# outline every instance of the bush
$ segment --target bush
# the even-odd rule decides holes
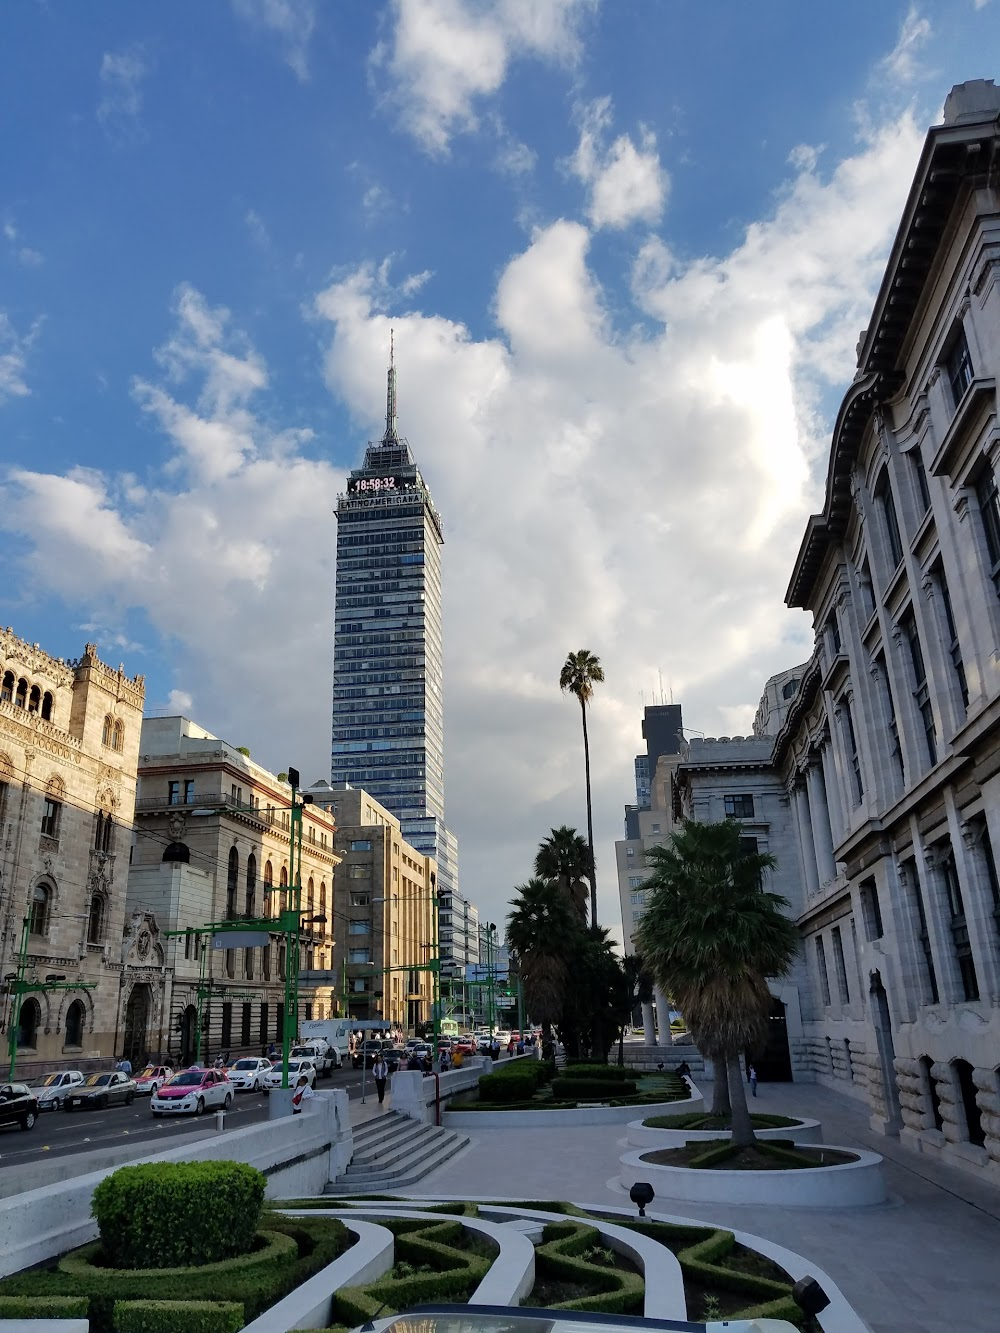
[[[88,1302],[86,1296],[8,1296],[0,1297],[0,1320],[83,1319],[88,1317]]]
[[[105,1256],[113,1269],[152,1269],[203,1265],[247,1253],[257,1232],[264,1198],[265,1176],[244,1163],[220,1161],[178,1163],[151,1163],[121,1168],[104,1179],[95,1189],[91,1211],[97,1220]]]
[[[616,1314],[642,1314],[644,1302],[644,1282],[639,1274],[590,1264],[583,1256],[600,1242],[600,1234],[595,1228],[574,1222],[548,1224],[544,1227],[542,1244],[536,1249],[536,1273],[540,1276],[550,1276],[585,1285],[592,1294],[553,1304],[550,1308]]]
[[[608,1080],[592,1078],[569,1078],[561,1076],[554,1079],[552,1083],[553,1098],[557,1100],[593,1101],[634,1096],[637,1090],[635,1082],[628,1080]]]
[[[113,1311],[114,1326],[118,1333],[235,1333],[244,1326],[243,1305],[234,1302],[137,1300],[116,1302]]]
[[[479,1095],[481,1100],[497,1103],[505,1103],[530,1100],[537,1087],[535,1078],[528,1073],[516,1075],[512,1072],[491,1074],[481,1077],[479,1081]]]

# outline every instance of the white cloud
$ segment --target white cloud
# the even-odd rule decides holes
[[[36,340],[41,327],[40,320],[34,323],[27,334],[19,334],[5,313],[0,310],[0,406],[9,398],[29,396],[30,392],[25,377],[28,354]]]
[[[316,0],[232,0],[233,8],[237,16],[270,36],[278,36],[282,45],[285,61],[302,83],[309,79],[308,49],[316,24]]]
[[[20,244],[21,237],[18,229],[8,216],[0,228],[5,239],[8,243],[10,253],[22,267],[38,267],[44,263],[44,256],[37,250],[31,247]]]
[[[911,4],[904,18],[895,47],[881,62],[880,68],[888,79],[897,84],[910,84],[923,73],[918,54],[931,36],[932,28],[930,21],[921,16],[915,4]]]
[[[595,227],[622,228],[635,221],[654,223],[661,218],[670,180],[660,163],[654,134],[640,125],[638,148],[629,135],[620,135],[607,146],[605,141],[612,122],[611,100],[602,97],[583,110],[580,142],[569,164],[570,169],[590,190],[588,216]]]
[[[486,337],[432,309],[396,313],[388,261],[341,274],[317,299],[327,384],[359,421],[354,458],[383,415],[386,349],[394,325],[402,424],[444,517],[448,816],[463,842],[462,880],[487,913],[503,918],[511,888],[528,874],[533,845],[552,825],[585,821],[578,708],[558,693],[557,674],[567,651],[586,646],[601,656],[608,675],[590,714],[603,919],[617,916],[611,842],[618,834],[639,734],[640,693],[662,668],[691,727],[724,735],[748,729],[766,675],[808,657],[812,636],[806,617],[786,612],[781,600],[807,515],[820,504],[819,460],[828,442],[820,404],[844,390],[922,138],[908,116],[875,132],[824,177],[803,162],[779,198],[727,254],[684,261],[659,237],[645,242],[630,274],[636,310],[618,328],[589,259],[590,229],[565,218],[539,229],[499,276],[494,297],[495,333]],[[0,520],[27,536],[38,583],[87,606],[140,607],[177,650],[178,683],[198,679],[199,720],[220,734],[247,740],[265,764],[327,771],[335,528],[331,511],[344,474],[305,455],[299,438],[266,420],[267,366],[226,314],[186,287],[176,301],[177,328],[161,351],[162,379],[144,384],[141,400],[168,443],[171,467],[155,481],[20,473],[0,497]]]
[[[99,71],[100,97],[97,109],[97,119],[111,139],[127,141],[140,136],[139,118],[142,107],[142,84],[149,71],[142,51],[137,47],[125,51],[104,53]]]
[[[194,705],[194,700],[191,694],[183,690],[172,689],[168,697],[167,706],[170,711],[190,716]]]
[[[388,97],[398,108],[402,125],[431,153],[444,154],[453,135],[477,129],[481,104],[500,90],[512,60],[531,57],[553,63],[572,64],[579,56],[579,31],[582,19],[596,7],[596,0],[393,0],[393,21],[390,41],[379,44],[372,54],[372,70],[383,73]]]
[[[253,209],[249,209],[244,216],[244,221],[253,244],[264,251],[270,247],[270,237],[267,227],[258,213]]]

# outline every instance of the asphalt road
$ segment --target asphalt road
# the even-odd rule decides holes
[[[189,1116],[153,1119],[147,1096],[136,1098],[132,1106],[109,1108],[105,1111],[46,1111],[40,1114],[33,1128],[26,1132],[17,1127],[0,1129],[0,1168],[110,1147],[125,1140],[155,1143],[155,1148],[172,1146],[180,1136],[194,1132],[205,1132],[213,1123],[211,1110],[201,1117]],[[227,1126],[237,1128],[268,1119],[268,1099],[263,1094],[238,1093],[227,1117]],[[320,1082],[319,1089],[343,1087],[352,1099],[361,1095],[361,1070],[343,1068]],[[366,1092],[374,1096],[374,1085],[369,1071],[366,1075]]]

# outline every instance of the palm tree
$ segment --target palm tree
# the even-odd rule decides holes
[[[666,846],[649,848],[646,856],[653,870],[644,887],[650,891],[645,912],[635,940],[658,982],[671,994],[686,1017],[695,1040],[715,1064],[716,1093],[728,1087],[734,1143],[751,1144],[754,1139],[740,1066],[741,1053],[763,1041],[771,1000],[766,978],[785,975],[799,946],[795,926],[782,911],[788,900],[763,888],[764,874],[776,865],[774,856],[744,851],[739,822],[726,819],[719,824],[685,821]],[[720,1113],[718,1095],[712,1113]]]
[[[597,903],[596,866],[594,849],[589,744],[587,725],[587,705],[593,695],[594,685],[603,682],[605,678],[599,659],[587,649],[569,653],[560,673],[559,683],[561,690],[575,695],[581,706],[584,747],[589,859],[590,899],[590,918],[592,927],[597,924]]]
[[[543,840],[535,857],[534,868],[536,876],[557,881],[571,902],[583,925],[587,922],[588,885],[585,881],[589,875],[590,857],[587,841],[575,830],[566,825],[550,830],[550,836]]]
[[[545,1041],[551,1040],[551,1027],[561,1020],[571,973],[571,965],[580,932],[571,904],[556,882],[535,877],[516,889],[506,927],[506,938],[509,946],[517,955],[527,1011],[542,1025]]]

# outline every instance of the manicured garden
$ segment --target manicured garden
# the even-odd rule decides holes
[[[644,1075],[618,1066],[581,1063],[569,1063],[560,1071],[549,1061],[525,1060],[501,1065],[496,1071],[480,1079],[477,1093],[465,1098],[454,1098],[449,1109],[464,1111],[571,1109],[584,1105],[630,1106],[687,1099],[691,1093],[682,1079],[671,1073]]]

